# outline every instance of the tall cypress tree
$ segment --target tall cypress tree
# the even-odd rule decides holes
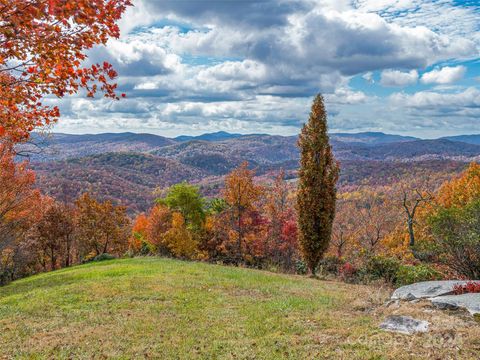
[[[339,166],[333,155],[327,132],[327,116],[322,95],[318,94],[313,103],[308,123],[304,125],[299,138],[299,145],[301,153],[301,166],[299,172],[299,179],[297,201],[299,232],[299,240],[304,259],[313,276],[315,276],[316,267],[327,249],[331,238],[333,221],[335,216],[336,198],[336,185],[339,174]]]

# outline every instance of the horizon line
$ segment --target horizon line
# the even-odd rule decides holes
[[[55,135],[88,136],[104,135],[108,134],[115,135],[125,134],[142,135],[151,135],[171,139],[175,139],[185,137],[198,138],[206,135],[223,134],[236,136],[240,137],[245,136],[275,136],[286,137],[299,136],[297,135],[285,135],[266,133],[245,133],[231,132],[220,130],[221,131],[207,132],[196,135],[182,134],[171,137],[148,132],[122,131],[110,131],[91,133],[84,133],[54,132],[55,131],[45,133],[39,132],[34,132],[38,134]],[[448,135],[437,137],[426,138],[412,135],[407,135],[396,133],[392,133],[380,131],[358,131],[356,132],[340,131],[341,132],[333,131],[328,134],[332,136],[339,135],[363,135],[372,134],[390,136],[395,136],[407,138],[412,138],[412,140],[432,140],[456,137],[475,136],[480,136],[480,133],[463,133],[456,135]]]

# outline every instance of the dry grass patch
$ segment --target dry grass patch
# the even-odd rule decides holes
[[[162,259],[147,258],[122,260],[86,265],[21,280],[0,289],[0,358],[39,359],[129,359],[133,358],[194,359],[419,359],[475,358],[479,350],[479,325],[468,316],[433,310],[425,303],[384,306],[391,290],[377,286],[361,286],[244,269]],[[379,323],[390,314],[409,315],[432,322],[432,332],[408,337],[378,330]]]

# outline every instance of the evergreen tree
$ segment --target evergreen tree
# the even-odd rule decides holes
[[[206,217],[205,210],[206,205],[205,200],[200,193],[199,187],[190,184],[184,181],[183,182],[172,186],[167,189],[165,198],[156,199],[157,204],[167,206],[172,212],[180,212],[182,215],[186,226],[192,230],[197,231],[204,225]]]
[[[312,107],[308,123],[304,125],[299,138],[299,145],[301,153],[301,166],[299,172],[299,179],[297,199],[299,234],[299,242],[306,264],[314,277],[316,268],[328,246],[331,238],[333,221],[335,216],[336,194],[336,185],[339,174],[339,166],[333,155],[327,132],[327,116],[322,95],[318,94],[315,99]]]

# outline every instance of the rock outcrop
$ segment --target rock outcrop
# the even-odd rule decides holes
[[[404,334],[411,335],[416,333],[420,333],[427,332],[430,324],[426,321],[418,320],[410,317],[404,316],[393,315],[386,318],[384,322],[380,326],[380,328],[386,331],[396,332]]]
[[[459,309],[466,309],[471,315],[480,314],[480,293],[466,293],[468,294],[441,296],[429,299],[433,305],[440,309],[450,309],[454,310]]]
[[[453,280],[451,281],[433,281],[421,282],[401,287],[396,290],[395,291],[392,296],[392,300],[404,300],[411,301],[417,299],[423,299],[434,298],[440,296],[448,295],[452,294],[455,286],[458,285],[462,285],[467,283],[467,281]]]

